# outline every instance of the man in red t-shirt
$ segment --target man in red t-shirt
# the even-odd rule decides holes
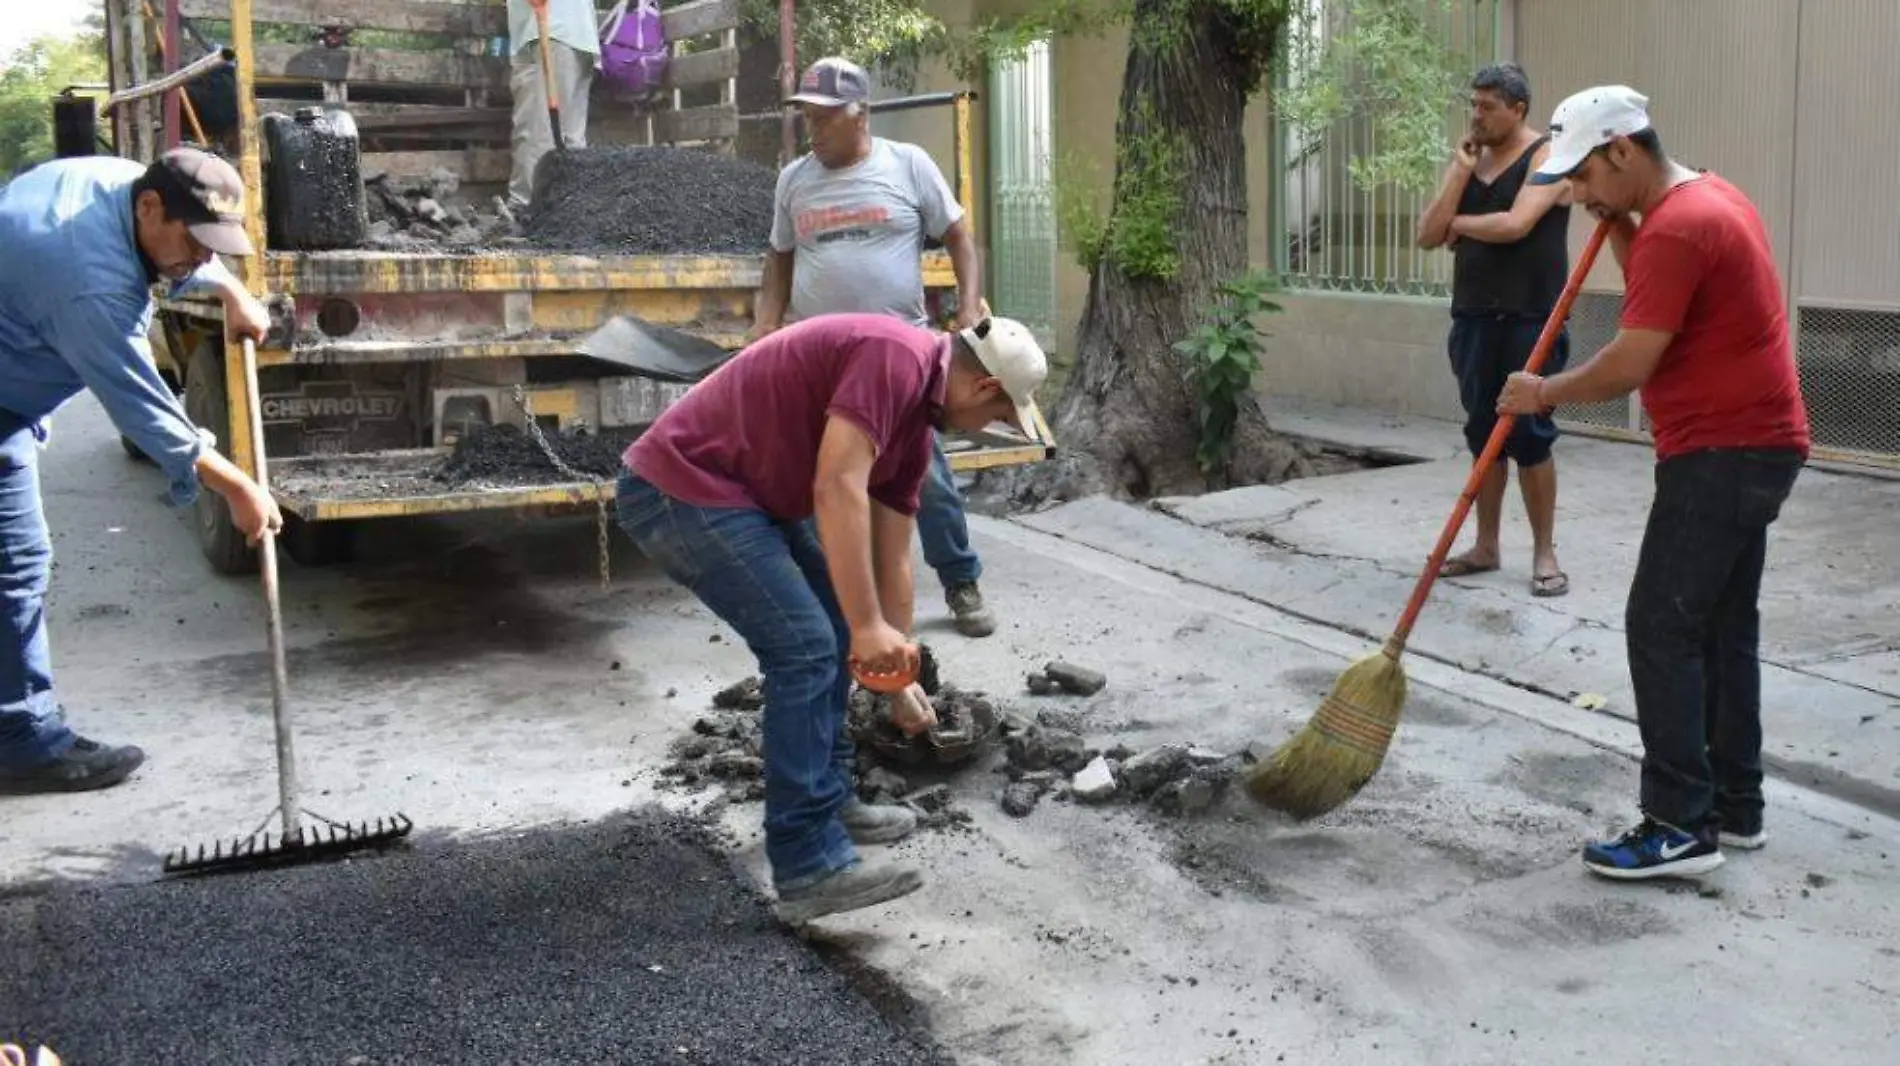
[[[1626,281],[1618,335],[1587,363],[1553,376],[1512,375],[1499,399],[1499,412],[1523,416],[1559,405],[1603,402],[1639,389],[1655,430],[1655,493],[1625,611],[1628,656],[1644,750],[1640,824],[1617,838],[1587,845],[1582,861],[1594,873],[1627,879],[1703,873],[1722,864],[1721,845],[1750,849],[1763,846],[1758,600],[1768,533],[1808,456],[1810,437],[1781,286],[1766,229],[1750,200],[1723,178],[1682,167],[1664,153],[1641,94],[1623,86],[1599,86],[1569,97],[1552,116],[1553,148],[1534,181],[1569,181],[1574,202],[1616,223],[1609,239]]]
[[[1044,353],[1020,322],[990,317],[952,335],[922,328],[881,313],[813,316],[756,342],[691,389],[626,451],[617,496],[618,522],[645,554],[737,631],[757,658],[763,676],[766,850],[784,920],[796,922],[888,901],[917,889],[922,877],[909,867],[860,865],[854,844],[891,843],[915,828],[908,808],[864,805],[852,794],[852,746],[844,725],[851,681],[846,655],[877,671],[893,670],[904,659],[913,606],[910,541],[937,429],[977,430],[999,420],[1031,428],[1026,410],[1048,370]],[[899,721],[926,728],[934,720],[921,689],[914,685],[896,699]]]

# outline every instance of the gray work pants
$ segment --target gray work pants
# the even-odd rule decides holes
[[[555,147],[547,113],[548,101],[540,63],[540,43],[531,41],[516,52],[512,58],[511,87],[513,101],[512,124],[512,171],[508,197],[512,207],[521,207],[530,201],[536,167],[543,156]],[[554,67],[554,75],[564,142],[571,148],[585,148],[589,93],[595,73],[595,56],[551,39],[549,47]]]

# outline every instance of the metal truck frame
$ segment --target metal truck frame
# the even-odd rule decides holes
[[[596,511],[605,537],[612,480],[574,479],[524,486],[449,486],[430,478],[460,430],[482,422],[507,422],[529,431],[574,425],[636,430],[681,396],[685,387],[636,376],[576,354],[578,341],[618,313],[681,329],[734,351],[742,345],[762,276],[763,256],[637,255],[276,250],[267,243],[258,87],[284,94],[320,91],[322,100],[264,101],[274,107],[315,106],[362,111],[362,128],[458,139],[456,148],[364,154],[365,169],[417,174],[459,161],[464,180],[507,173],[507,152],[478,147],[481,132],[506,145],[507,107],[487,108],[487,94],[506,90],[506,57],[491,54],[507,33],[500,5],[419,0],[105,0],[114,94],[158,77],[139,59],[156,40],[168,71],[181,67],[179,17],[230,18],[228,49],[236,55],[239,119],[237,155],[248,198],[246,228],[261,253],[241,263],[239,277],[272,308],[274,329],[257,354],[272,490],[286,514],[285,549],[306,566],[331,561],[347,553],[350,532],[364,520],[485,510]],[[665,11],[677,58],[671,65],[672,106],[621,120],[601,143],[691,143],[730,152],[737,138],[738,0],[693,0]],[[248,405],[242,387],[242,350],[224,339],[221,307],[212,299],[162,300],[152,331],[155,354],[194,422],[215,432],[233,463],[255,471]],[[111,107],[117,151],[145,161],[186,134],[176,91]],[[1002,429],[945,438],[953,469],[968,471],[1044,460],[1054,454],[1053,438],[1038,412],[1039,441]],[[197,505],[196,530],[203,553],[218,573],[247,573],[258,564],[219,498],[206,492]],[[875,103],[875,108],[943,107],[954,117],[955,192],[972,218],[971,92],[954,92]],[[434,33],[467,38],[470,51],[429,53],[349,45],[358,29]],[[945,323],[953,313],[955,278],[945,253],[925,252],[925,284],[933,318]],[[311,27],[316,44],[255,44],[253,17]],[[399,95],[408,76],[439,92],[436,103],[352,101],[380,88]],[[717,103],[685,106],[696,88],[717,90]]]

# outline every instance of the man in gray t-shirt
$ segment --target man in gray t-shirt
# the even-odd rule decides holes
[[[985,315],[977,253],[963,211],[933,159],[918,146],[871,136],[869,129],[869,85],[864,70],[846,60],[827,57],[806,70],[793,101],[802,104],[813,151],[789,164],[778,177],[771,245],[749,341],[762,337],[794,319],[847,311],[888,314],[928,328],[921,258],[927,238],[940,241],[949,253],[957,281],[956,329],[973,326]],[[978,587],[982,564],[970,545],[963,505],[939,439],[916,521],[926,561],[937,572],[960,633],[974,637],[988,636],[996,625]]]

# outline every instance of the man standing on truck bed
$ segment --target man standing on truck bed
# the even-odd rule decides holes
[[[880,673],[894,670],[912,624],[911,530],[939,428],[976,429],[1002,419],[1025,425],[1027,405],[1047,374],[1046,358],[1025,326],[992,318],[953,335],[918,327],[884,314],[838,314],[806,319],[750,346],[690,390],[627,450],[617,496],[618,523],[647,556],[738,632],[758,659],[764,685],[765,847],[784,920],[794,922],[884,902],[919,888],[920,875],[905,867],[860,865],[854,845],[895,842],[916,827],[906,807],[862,804],[853,792],[853,745],[845,724],[852,681],[847,656]],[[915,683],[894,700],[894,721],[913,732],[935,724],[927,698]]]
[[[1617,336],[1585,364],[1552,377],[1512,374],[1496,405],[1500,413],[1528,414],[1562,403],[1601,403],[1640,389],[1655,437],[1654,494],[1626,607],[1627,654],[1644,753],[1638,825],[1615,838],[1586,845],[1582,860],[1589,871],[1619,879],[1698,874],[1722,865],[1721,845],[1750,849],[1764,846],[1758,603],[1769,531],[1807,458],[1811,441],[1783,292],[1767,230],[1748,197],[1721,177],[1683,167],[1665,154],[1642,95],[1624,86],[1599,86],[1566,98],[1552,116],[1553,148],[1533,182],[1568,182],[1575,200],[1596,216],[1617,220],[1608,240],[1625,276],[1625,294]]]
[[[1497,421],[1495,400],[1508,374],[1524,367],[1568,276],[1567,230],[1570,212],[1566,187],[1526,183],[1526,176],[1549,155],[1548,138],[1527,125],[1530,90],[1521,68],[1508,63],[1481,69],[1472,80],[1470,134],[1460,142],[1437,195],[1419,221],[1418,244],[1428,249],[1452,242],[1455,260],[1449,354],[1466,416],[1464,435],[1474,457],[1482,452]],[[1500,538],[1503,503],[1511,461],[1515,461],[1533,540],[1531,594],[1554,597],[1568,592],[1568,579],[1558,564],[1554,544],[1557,475],[1551,448],[1559,432],[1547,411],[1518,419],[1501,455],[1480,484],[1474,545],[1466,552],[1446,560],[1440,575],[1450,577],[1497,571],[1501,564]],[[1552,371],[1563,369],[1570,341],[1566,327],[1559,334],[1545,363]]]
[[[507,7],[510,31],[512,115],[512,166],[507,205],[516,211],[528,205],[532,196],[535,171],[540,160],[555,147],[548,114],[549,104],[541,63],[539,27],[529,0],[508,0]],[[586,148],[589,97],[601,48],[593,0],[544,0],[549,22],[549,52],[552,59],[562,137],[569,148]]]
[[[144,761],[140,748],[105,746],[70,731],[55,693],[44,606],[53,552],[41,505],[36,457],[52,413],[81,390],[91,390],[121,432],[170,477],[170,501],[188,507],[205,486],[226,498],[233,523],[256,544],[265,528],[281,530],[282,518],[270,495],[217,452],[190,420],[154,365],[146,333],[154,311],[151,286],[166,278],[175,294],[207,286],[220,294],[231,333],[262,339],[270,325],[266,311],[216,259],[214,253],[248,256],[253,249],[243,230],[242,183],[234,167],[210,154],[187,148],[171,151],[148,167],[117,157],[66,158],[39,166],[0,189],[0,362],[0,610],[6,629],[0,633],[0,792],[78,791],[108,787],[123,780]]]
[[[966,329],[984,317],[978,256],[962,209],[932,157],[918,146],[874,136],[869,131],[870,94],[867,73],[845,58],[822,58],[805,72],[793,101],[802,105],[813,151],[788,165],[778,177],[771,246],[750,340],[780,329],[788,311],[795,320],[841,311],[885,314],[920,327],[928,326],[921,258],[927,238],[939,240],[949,252],[958,284],[956,329]],[[961,499],[940,440],[933,440],[932,460],[917,523],[926,563],[937,573],[960,633],[981,638],[994,632],[995,623],[980,590],[981,561],[971,546]]]

